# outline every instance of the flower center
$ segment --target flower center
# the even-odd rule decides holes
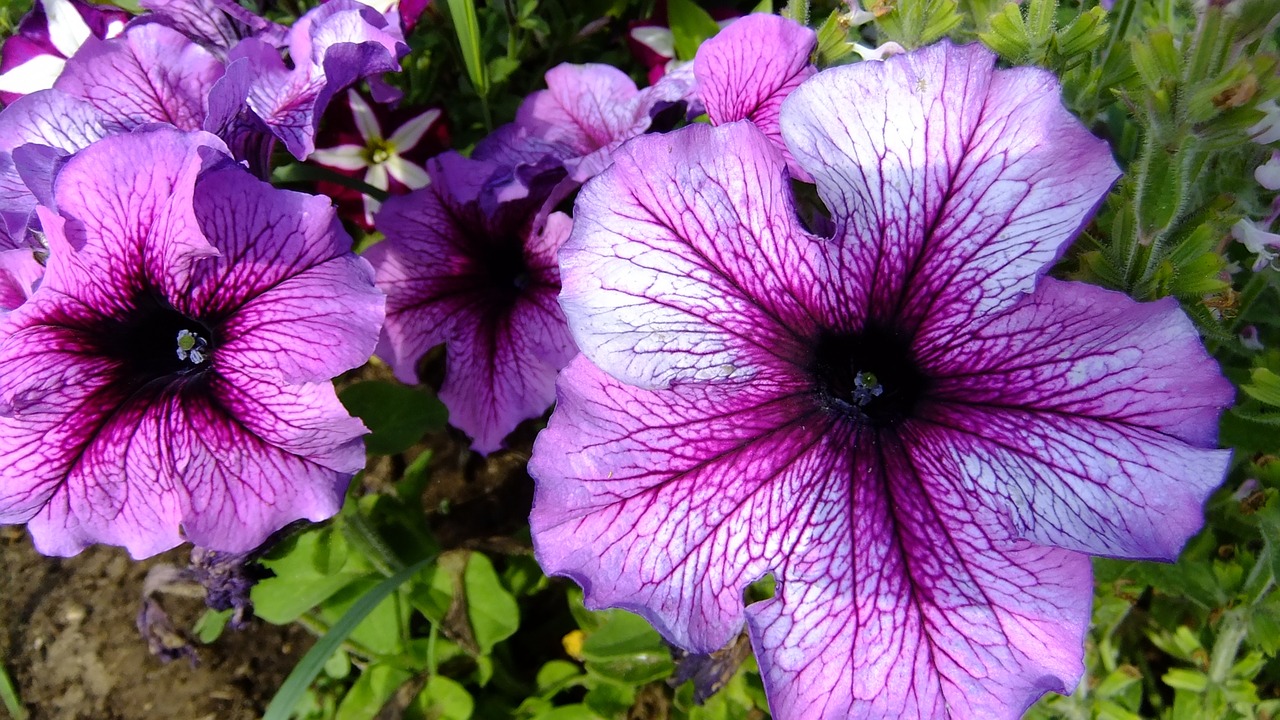
[[[824,410],[847,418],[859,424],[880,427],[892,426],[912,416],[920,399],[928,390],[929,378],[919,369],[911,351],[909,339],[883,326],[869,325],[857,333],[823,333],[815,344],[809,369],[820,404]]]
[[[188,317],[151,292],[145,292],[139,297],[126,317],[118,321],[103,334],[104,351],[121,362],[128,374],[136,380],[143,383],[162,378],[201,374],[210,366],[215,344],[214,334],[209,327],[199,320]]]
[[[386,140],[371,140],[366,148],[365,152],[367,164],[371,166],[381,164],[386,162],[391,158],[394,153],[394,147],[389,144]]]
[[[518,244],[512,244],[504,248],[495,250],[490,257],[484,259],[489,269],[489,280],[494,288],[500,292],[506,292],[516,296],[528,287],[531,281],[530,271],[523,254],[522,247]]]

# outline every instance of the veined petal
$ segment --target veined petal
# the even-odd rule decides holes
[[[637,138],[617,153],[612,170],[585,187],[578,198],[574,231],[561,252],[563,288],[560,298],[579,348],[606,372],[640,387],[657,388],[679,381],[744,377],[783,360],[798,361],[802,353],[796,338],[817,325],[813,313],[828,270],[822,242],[801,230],[790,202],[782,159],[773,145],[749,122],[719,127],[694,126],[673,134]]]
[[[1084,224],[1119,173],[1105,143],[1091,136],[1061,104],[1057,82],[1049,72],[1030,68],[994,70],[995,54],[976,45],[957,47],[945,42],[879,63],[859,63],[820,74],[798,88],[783,105],[781,119],[784,136],[798,163],[815,177],[819,192],[837,222],[837,240],[849,248],[852,276],[846,284],[865,296],[858,303],[879,321],[912,331],[941,337],[988,313],[1004,309],[1032,287]]]
[[[517,124],[527,127],[543,141],[571,146],[579,155],[586,155],[611,144],[639,134],[649,124],[647,114],[643,119],[643,127],[636,128],[640,120],[633,111],[632,100],[640,93],[635,84],[625,73],[609,65],[599,64],[576,65],[565,63],[553,68],[546,73],[547,89],[533,93],[522,104],[517,114]]]
[[[309,160],[340,170],[354,171],[366,168],[368,164],[365,154],[365,148],[355,145],[341,145],[336,147],[316,150],[309,156]]]
[[[0,151],[9,152],[24,144],[35,143],[73,153],[122,128],[88,103],[56,90],[49,90],[31,94],[12,103],[0,115]]]
[[[812,480],[824,488],[802,547],[788,556],[775,599],[747,607],[747,620],[773,713],[779,720],[856,718],[870,720],[955,717],[1014,720],[1045,691],[1067,692],[1084,672],[1079,653],[1088,621],[1092,585],[1087,557],[1075,553],[1030,545],[1001,534],[992,518],[972,509],[963,492],[940,492],[898,443],[863,438],[830,475]]]
[[[555,400],[555,380],[560,369],[576,352],[561,311],[555,302],[554,287],[528,294],[512,307],[499,312],[483,298],[473,304],[462,305],[452,318],[454,331],[447,341],[447,373],[438,395],[449,410],[449,422],[473,437],[473,450],[486,454],[502,448],[502,440],[523,420],[541,415]]]
[[[196,130],[202,128],[207,110],[206,102],[213,85],[225,72],[223,64],[209,52],[172,29],[156,24],[143,24],[131,28],[110,42],[91,37],[69,62],[55,87],[92,105],[113,121],[130,128],[153,122],[167,123],[184,130]]]
[[[1082,284],[1043,279],[1036,291],[1009,311],[974,324],[972,335],[951,337],[948,344],[922,348],[922,361],[936,379],[932,394],[939,403],[925,414],[940,426],[937,447],[946,448],[956,472],[946,474],[1009,519],[1014,532],[1035,542],[1089,552],[1132,557],[1171,559],[1203,522],[1202,503],[1222,479],[1229,462],[1230,451],[1214,450],[1219,414],[1233,401],[1234,389],[1215,369],[1193,325],[1171,298],[1140,305],[1122,294]]]
[[[293,382],[321,381],[364,363],[372,353],[383,316],[383,295],[372,286],[372,271],[367,262],[351,254],[349,236],[341,229],[328,198],[278,190],[233,166],[207,173],[201,180],[194,199],[196,221],[219,257],[201,263],[192,275],[188,290],[169,299],[177,310],[227,319],[223,332],[225,336],[215,363],[227,362],[247,373],[266,373]]]
[[[755,123],[783,153],[793,171],[802,181],[811,179],[792,159],[782,138],[778,120],[782,101],[806,79],[817,71],[809,59],[817,45],[817,37],[814,31],[789,19],[770,14],[751,14],[734,22],[699,47],[693,68],[699,93],[712,123],[718,125],[739,120],[749,120]]]
[[[530,520],[539,564],[550,574],[571,576],[584,587],[588,607],[624,607],[646,616],[669,640],[692,651],[709,652],[720,648],[740,630],[743,620],[742,589],[775,567],[803,541],[804,520],[816,511],[809,478],[828,474],[835,456],[814,450],[825,445],[830,427],[819,418],[810,418],[799,387],[760,382],[677,385],[665,390],[643,390],[620,383],[579,354],[561,373],[556,411],[548,428],[539,435],[528,470],[538,482]]]
[[[60,217],[42,207],[38,210],[51,250],[51,259],[43,285],[76,298],[108,316],[131,300],[130,292],[152,287],[172,298],[182,297],[195,261],[216,255],[218,251],[210,245],[198,226],[192,208],[195,180],[207,161],[202,151],[225,152],[225,146],[213,135],[160,129],[105,138],[73,157],[60,172],[54,190]]]

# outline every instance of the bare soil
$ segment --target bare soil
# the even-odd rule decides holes
[[[198,647],[199,662],[196,667],[182,660],[166,664],[151,656],[135,625],[144,578],[149,568],[160,562],[185,565],[188,550],[179,549],[144,562],[133,562],[121,548],[93,547],[70,559],[46,558],[35,552],[23,528],[0,527],[0,655],[32,720],[249,720],[261,717],[268,701],[313,640],[298,627],[274,627],[255,620],[246,631],[227,631],[216,643]],[[178,629],[189,629],[204,611],[201,603],[165,596],[162,603]]]

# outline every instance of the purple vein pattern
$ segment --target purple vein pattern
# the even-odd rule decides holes
[[[447,369],[439,397],[449,410],[451,423],[472,436],[474,449],[485,454],[496,450],[520,421],[543,414],[554,398],[556,374],[576,352],[561,310],[555,300],[560,287],[556,256],[573,222],[561,212],[546,213],[542,208],[564,171],[549,174],[524,197],[495,203],[486,179],[508,171],[498,164],[447,153],[427,162],[430,186],[387,200],[374,222],[387,238],[365,253],[375,268],[377,285],[388,295],[387,322],[377,351],[404,383],[418,382],[416,364],[433,346],[445,344]]]
[[[817,37],[814,31],[792,20],[771,14],[750,14],[734,22],[699,47],[694,64],[697,89],[712,124],[719,125],[739,120],[752,120],[782,151],[794,176],[807,182],[812,180],[792,159],[781,136],[779,118],[781,104],[792,91],[817,71],[809,59],[817,46]]]
[[[694,652],[716,651],[747,625],[775,717],[784,720],[832,718],[1015,718],[1045,691],[1068,691],[1078,681],[1091,602],[1089,554],[1170,559],[1201,523],[1201,501],[1220,482],[1230,457],[1215,446],[1216,420],[1233,393],[1173,299],[1142,305],[1118,293],[1043,277],[1119,175],[1105,144],[1089,135],[1061,105],[1055,79],[1036,69],[996,70],[990,51],[945,43],[904,56],[825,71],[806,81],[782,104],[780,130],[797,163],[811,174],[832,217],[833,237],[813,236],[797,220],[783,155],[755,125],[742,122],[635,139],[615,154],[613,167],[586,186],[577,201],[574,230],[562,250],[562,305],[581,353],[560,375],[557,410],[535,446],[530,470],[538,484],[531,521],[537,557],[547,572],[577,579],[590,607],[623,607],[642,614],[675,644]],[[778,580],[775,598],[743,608],[742,588],[770,572]]]
[[[121,545],[139,559],[188,541],[212,550],[245,552],[294,519],[322,520],[337,512],[350,477],[363,466],[363,425],[342,407],[329,380],[365,361],[372,352],[382,322],[384,298],[373,285],[372,268],[355,254],[327,199],[274,189],[231,161],[222,142],[208,133],[155,129],[101,139],[69,160],[55,179],[53,207],[37,208],[50,250],[46,273],[30,299],[0,321],[0,523],[27,523],[38,551],[67,556],[97,542]]]

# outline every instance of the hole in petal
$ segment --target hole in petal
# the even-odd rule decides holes
[[[913,414],[920,399],[926,393],[929,380],[919,368],[911,351],[909,338],[882,325],[870,324],[860,331],[851,333],[824,333],[817,340],[809,367],[821,408],[865,426],[882,427],[895,425]]]
[[[819,196],[815,185],[796,180],[792,180],[791,184],[794,204],[797,218],[804,229],[814,235],[829,239],[835,236],[836,225],[828,209]]]
[[[756,581],[747,586],[743,591],[743,600],[744,606],[773,598],[776,590],[776,583],[775,576],[771,573],[767,573]]]

